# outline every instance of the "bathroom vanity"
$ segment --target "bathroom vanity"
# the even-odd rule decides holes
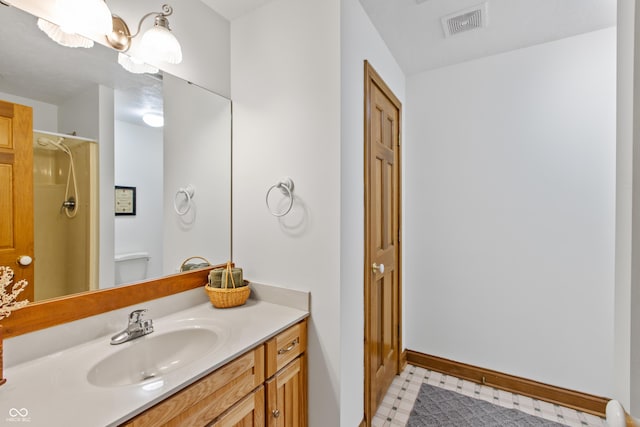
[[[28,422],[30,426],[65,426],[72,425],[95,426],[255,426],[306,425],[306,357],[308,302],[308,293],[275,288],[255,284],[256,291],[244,306],[227,309],[212,308],[202,288],[183,293],[6,340],[4,344],[7,383],[0,388],[0,422]],[[147,316],[153,319],[155,332],[119,345],[110,345],[110,337],[125,325],[129,311],[147,307]],[[76,340],[90,328],[105,328],[100,337],[56,350],[57,340]],[[49,353],[38,355],[42,347],[49,347]]]
[[[237,426],[272,426],[287,425],[306,426],[306,374],[305,369],[306,331],[306,319],[251,350],[193,384],[122,425],[127,427],[150,426]]]

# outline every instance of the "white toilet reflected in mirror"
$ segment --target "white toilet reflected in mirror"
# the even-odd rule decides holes
[[[121,284],[137,282],[141,281],[147,278],[148,262],[149,264],[150,257],[147,252],[138,252],[134,253],[128,253],[117,255],[115,257],[115,285],[117,286]]]

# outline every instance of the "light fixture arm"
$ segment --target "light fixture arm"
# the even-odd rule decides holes
[[[149,17],[155,15],[156,24],[169,29],[167,17],[173,14],[173,8],[167,4],[163,4],[162,8],[162,12],[151,12],[146,14],[140,19],[136,33],[131,35],[129,28],[124,20],[116,14],[112,15],[113,27],[113,32],[106,36],[108,44],[115,49],[121,52],[127,51],[131,45],[131,40],[140,34],[143,22]]]
[[[134,38],[139,35],[143,22],[149,17],[156,14],[156,20],[161,17],[165,22],[167,17],[173,14],[173,8],[167,4],[163,4],[162,8],[163,12],[151,12],[146,14],[140,19],[137,30],[135,34],[129,36],[130,39]],[[168,20],[167,25],[168,27]]]

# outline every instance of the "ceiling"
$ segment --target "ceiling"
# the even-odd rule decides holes
[[[273,0],[201,0],[202,2],[227,19],[231,21]]]
[[[559,39],[616,25],[616,0],[488,0],[488,27],[466,32],[445,38],[440,18],[482,3],[486,0],[359,0],[398,63],[407,75]],[[200,0],[229,20],[233,20],[273,0]]]
[[[403,71],[408,75],[432,69],[555,40],[616,25],[616,0],[488,0],[488,27],[463,32],[446,39],[440,18],[485,2],[482,0],[359,0]]]

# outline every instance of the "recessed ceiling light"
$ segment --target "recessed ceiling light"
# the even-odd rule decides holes
[[[162,127],[164,124],[164,119],[162,115],[155,113],[145,113],[142,118],[145,123],[149,126],[154,127]]]

